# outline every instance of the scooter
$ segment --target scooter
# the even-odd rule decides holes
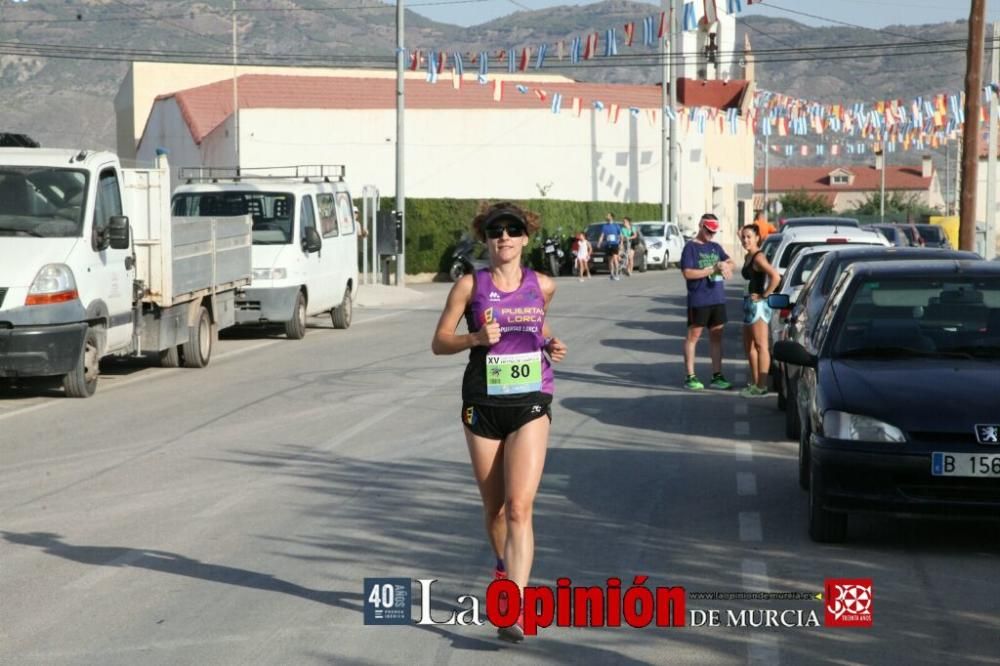
[[[448,274],[452,281],[456,282],[467,273],[489,268],[489,259],[482,256],[480,244],[474,239],[465,235],[457,244],[453,252],[453,262]]]
[[[544,262],[550,273],[554,277],[558,276],[560,272],[560,268],[564,261],[565,254],[562,248],[560,239],[553,237],[549,237],[544,240],[543,246]]]

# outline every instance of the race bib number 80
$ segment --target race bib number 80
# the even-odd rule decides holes
[[[541,391],[542,375],[541,351],[527,353],[502,355],[488,354],[486,359],[487,389],[487,395],[505,395]]]

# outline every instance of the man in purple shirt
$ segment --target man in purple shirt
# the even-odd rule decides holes
[[[695,353],[696,345],[705,327],[709,329],[711,358],[713,374],[710,384],[712,388],[727,390],[733,386],[722,374],[722,338],[726,315],[725,305],[726,299],[724,281],[731,278],[734,267],[733,261],[720,245],[712,240],[720,228],[720,222],[714,214],[705,213],[700,220],[698,235],[686,244],[682,253],[680,265],[687,284],[688,326],[684,349],[686,372],[685,387],[692,390],[703,390],[705,385],[695,375]]]

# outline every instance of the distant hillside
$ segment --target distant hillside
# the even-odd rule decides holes
[[[82,46],[90,56],[105,57],[104,49],[132,49],[136,59],[152,59],[149,52],[159,50],[187,54],[185,59],[230,62],[230,0],[159,0],[144,6],[100,0],[79,0],[72,3],[0,4],[0,83],[5,95],[0,113],[0,131],[25,132],[47,145],[79,145],[114,148],[113,98],[128,66],[123,61],[78,59],[74,53],[61,52],[59,58],[34,56],[24,45]],[[371,65],[374,57],[388,66],[394,53],[394,8],[373,0],[336,0],[322,5],[341,8],[316,12],[316,0],[273,0],[268,9],[239,15],[241,62],[255,62],[262,54],[286,56],[289,65],[304,57],[326,64]],[[760,62],[757,72],[758,84],[763,88],[819,101],[846,102],[915,96],[963,87],[964,52],[896,57],[870,56],[849,60],[807,61],[785,55],[788,62]],[[660,11],[658,5],[611,0],[597,4],[526,11],[469,28],[437,23],[407,11],[407,44],[476,50],[566,40],[585,31],[618,26]],[[967,27],[964,22],[916,26],[896,26],[881,32],[843,27],[811,28],[789,20],[746,16],[739,21],[738,45],[748,32],[755,51],[787,49],[855,44],[878,44],[911,39],[965,39]],[[653,82],[660,78],[657,67],[602,67],[554,70],[582,80]]]

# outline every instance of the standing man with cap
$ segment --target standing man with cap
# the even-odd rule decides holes
[[[685,387],[692,390],[703,390],[705,385],[695,375],[695,355],[696,345],[705,327],[709,328],[711,360],[713,375],[710,386],[717,389],[728,390],[733,386],[722,374],[722,338],[726,315],[726,298],[724,281],[731,278],[735,266],[732,260],[720,245],[712,240],[720,228],[720,222],[714,214],[706,213],[700,218],[698,235],[686,244],[682,253],[680,265],[687,285],[688,326],[684,349],[686,372]]]

